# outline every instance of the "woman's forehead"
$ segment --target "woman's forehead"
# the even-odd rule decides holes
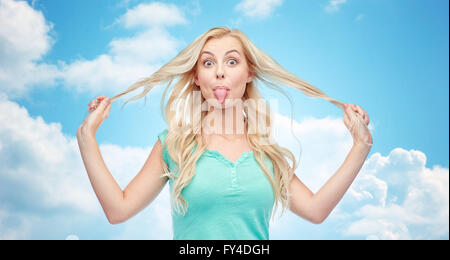
[[[208,41],[204,46],[202,50],[202,54],[205,51],[214,53],[218,52],[218,55],[220,52],[224,53],[230,50],[236,50],[240,53],[242,53],[242,48],[240,42],[236,38],[229,36],[224,36],[226,37],[219,38],[215,38],[208,40]]]

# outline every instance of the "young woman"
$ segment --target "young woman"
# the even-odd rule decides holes
[[[171,195],[174,239],[269,239],[269,216],[276,211],[278,202],[282,202],[283,212],[287,208],[300,217],[317,224],[323,222],[343,196],[357,175],[371,149],[372,137],[368,129],[369,117],[360,106],[340,102],[329,97],[321,91],[283,68],[264,52],[254,45],[240,30],[223,27],[214,27],[198,37],[174,58],[149,77],[137,82],[125,91],[112,98],[101,96],[89,103],[89,114],[77,131],[77,138],[83,161],[93,188],[110,223],[121,223],[132,217],[151,203],[169,180]],[[278,90],[276,83],[297,89],[309,96],[326,99],[344,110],[343,119],[353,138],[354,144],[341,167],[315,194],[302,183],[294,173],[297,163],[293,154],[287,149],[279,146],[270,137],[270,113],[257,103],[262,100],[256,83],[257,79]],[[131,100],[143,97],[155,85],[169,82],[162,96],[162,102],[174,79],[179,79],[171,91],[165,109],[161,106],[168,128],[161,131],[146,162],[140,171],[123,191],[114,180],[103,160],[95,138],[96,130],[108,116],[113,100],[140,87],[144,87],[142,93]]]

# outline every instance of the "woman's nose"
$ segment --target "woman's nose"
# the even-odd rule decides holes
[[[216,73],[217,74],[217,78],[224,78],[224,74],[223,70],[219,68]]]
[[[217,78],[224,78],[224,72],[223,68],[221,64],[219,64],[217,68],[216,74],[217,76]]]

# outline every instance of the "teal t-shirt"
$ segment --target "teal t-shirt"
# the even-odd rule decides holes
[[[216,150],[206,150],[197,161],[195,175],[189,184],[183,189],[181,194],[188,204],[186,215],[179,214],[172,207],[173,240],[269,240],[269,223],[275,201],[272,186],[254,157],[253,152],[245,152],[234,162],[230,161]],[[177,169],[177,164],[170,158],[166,147],[163,151],[164,159],[170,170]],[[273,165],[270,159],[266,155],[265,164],[273,178]],[[168,130],[166,129],[159,133],[158,137],[163,145]],[[171,194],[176,180],[169,179],[169,186]]]

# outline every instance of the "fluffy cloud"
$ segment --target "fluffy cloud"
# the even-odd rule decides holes
[[[119,18],[117,22],[123,23],[125,28],[130,28],[142,26],[147,27],[164,26],[168,26],[188,23],[185,19],[183,14],[176,5],[172,4],[167,4],[156,2],[146,4],[140,4],[133,8],[127,11],[126,14]]]
[[[160,62],[175,54],[180,42],[172,37],[163,27],[185,23],[181,12],[175,6],[155,3],[138,6],[127,11],[120,20],[125,27],[135,27],[140,25],[146,29],[138,32],[133,37],[113,39],[109,44],[109,51],[92,60],[80,59],[68,64],[60,60],[57,65],[37,63],[51,48],[54,41],[51,23],[47,22],[41,12],[35,10],[25,1],[0,0],[0,98],[0,109],[9,112],[0,114],[0,197],[2,202],[0,208],[0,239],[41,238],[63,238],[73,235],[82,239],[92,234],[92,229],[106,228],[105,237],[127,237],[125,230],[133,230],[133,226],[141,227],[146,224],[136,224],[136,219],[113,230],[108,224],[87,178],[75,138],[62,135],[60,123],[46,123],[41,117],[31,118],[26,109],[7,99],[24,95],[37,85],[41,87],[52,85],[57,81],[79,92],[100,93],[108,93],[122,91],[138,79],[151,74],[160,66]],[[123,148],[112,145],[100,145],[104,159],[120,186],[124,188],[144,163],[150,148]],[[170,222],[166,224],[169,208],[165,207],[167,214],[163,217],[164,209],[163,205],[169,205],[167,187],[143,214],[148,216],[140,221],[151,221],[153,234],[162,234],[162,228],[166,231],[162,238],[171,239]],[[146,21],[144,16],[158,13],[165,15]],[[141,15],[139,19],[131,20],[132,13]],[[83,225],[74,226],[69,223],[80,221]],[[83,227],[90,227],[91,230],[85,230],[83,235]],[[160,221],[164,222],[159,226],[153,226]]]
[[[318,226],[306,222],[289,212],[271,226],[271,239],[282,239],[288,237],[292,239],[306,239],[311,238],[311,233],[329,237],[379,239],[427,239],[448,238],[449,228],[449,170],[436,165],[431,169],[426,167],[426,155],[420,151],[414,150],[407,151],[401,148],[396,148],[385,157],[378,153],[372,154],[366,161],[359,174],[343,198],[324,223]],[[308,118],[299,123],[294,122],[293,129],[295,136],[301,140],[301,162],[296,174],[314,193],[336,172],[352,145],[352,139],[341,119],[327,118],[320,119]],[[294,151],[299,150],[290,131],[290,127],[277,127],[276,134],[279,144]],[[290,126],[290,120],[279,114],[276,126]],[[374,128],[369,124],[370,130]]]
[[[235,10],[241,12],[246,16],[253,18],[259,18],[261,19],[266,18],[271,15],[271,14],[275,9],[277,7],[281,5],[283,1],[281,0],[244,0],[235,6]]]
[[[57,66],[39,62],[42,58],[51,48],[55,40],[51,35],[52,34],[53,24],[47,22],[41,11],[35,10],[24,1],[0,0],[0,87],[0,91],[6,93],[11,97],[17,97],[23,95],[33,86],[37,84],[43,84],[47,86],[53,85],[59,74]]]
[[[449,170],[436,165],[432,169],[426,168],[426,156],[422,152],[414,150],[408,151],[397,147],[385,157],[377,153],[367,160],[366,171],[366,177],[361,179],[361,183],[368,182],[369,177],[373,183],[382,183],[386,188],[384,193],[370,193],[372,196],[359,199],[362,206],[355,213],[355,219],[344,233],[348,235],[363,235],[370,239],[432,239],[448,237],[449,227]],[[361,188],[358,181],[354,188]]]
[[[61,68],[64,74],[64,81],[67,86],[75,89],[79,92],[96,93],[106,92],[116,94],[129,86],[142,77],[149,76],[160,67],[159,61],[174,55],[176,50],[180,44],[177,40],[172,37],[164,30],[155,28],[148,30],[130,38],[122,38],[114,40],[109,43],[110,49],[110,53],[99,55],[95,60],[79,60],[67,65],[65,63]]]
[[[3,99],[0,103],[0,110],[9,112],[0,114],[0,136],[1,144],[0,148],[1,182],[2,187],[0,191],[2,198],[12,197],[4,203],[12,208],[28,203],[31,205],[25,205],[35,209],[51,209],[68,206],[86,212],[92,212],[95,208],[95,203],[88,190],[78,188],[85,186],[79,176],[82,171],[79,162],[79,157],[76,152],[76,144],[73,138],[69,138],[61,134],[61,125],[57,123],[46,124],[41,117],[31,119],[27,111],[13,102]]]
[[[302,122],[293,121],[292,134],[290,126],[291,123],[289,118],[280,114],[276,114],[275,127],[274,131],[276,140],[283,146],[291,150],[299,161],[299,166],[297,170],[298,175],[313,192],[317,191],[321,186],[330,173],[336,170],[344,160],[353,143],[351,136],[343,123],[342,119],[328,117],[320,119],[309,117],[305,118]],[[368,127],[373,129],[372,124]]]
[[[70,233],[84,238],[77,232],[84,227],[70,225],[76,219],[80,221],[88,216],[91,220],[83,220],[86,225],[94,229],[98,225],[110,226],[106,219],[90,184],[80,155],[78,146],[75,138],[66,136],[61,133],[61,125],[57,123],[45,123],[41,117],[31,118],[26,109],[0,95],[0,109],[9,113],[0,113],[0,239],[15,239],[32,238],[39,239],[53,232],[53,238],[63,239]],[[103,144],[100,148],[106,164],[120,186],[124,189],[145,162],[151,148],[121,147],[115,145]],[[125,224],[122,229],[128,229],[135,225],[143,226],[148,225],[154,231],[169,229],[166,236],[170,239],[170,222],[167,217],[170,203],[166,187],[158,197],[144,213],[145,219],[138,215],[139,224],[135,220],[129,225]],[[128,237],[119,230],[108,235],[119,237]],[[42,226],[47,227],[47,231],[41,231]]]
[[[185,24],[186,20],[182,11],[172,4],[154,2],[147,4],[141,4],[126,11],[124,15],[117,19],[117,24],[126,28],[140,27],[144,28],[131,37],[112,39],[108,45],[109,49],[107,53],[101,54],[91,60],[81,58],[70,63],[60,61],[56,64],[39,63],[46,53],[48,53],[55,41],[52,30],[53,25],[45,19],[41,11],[34,10],[26,1],[0,0],[0,61],[0,92],[6,93],[10,97],[21,97],[35,87],[48,87],[60,82],[67,88],[80,92],[95,95],[100,93],[110,95],[123,91],[137,80],[150,75],[162,66],[162,62],[174,56],[179,48],[183,43],[170,35],[165,27]]]
[[[102,234],[95,238],[152,239],[172,239],[172,231],[170,215],[170,199],[167,185],[156,199],[147,208],[124,224],[112,226],[108,223],[91,187],[83,165],[75,138],[62,135],[60,123],[45,123],[41,117],[31,118],[26,109],[0,95],[0,110],[9,112],[0,114],[0,239],[40,238],[44,237],[62,239],[75,236],[81,239],[92,238],[96,233]],[[283,217],[271,223],[271,239],[357,238],[378,239],[428,239],[448,237],[448,190],[448,170],[435,165],[432,169],[426,168],[426,156],[419,151],[396,148],[387,157],[375,152],[368,158],[356,179],[342,200],[323,224],[314,225],[287,211]],[[351,147],[351,138],[341,119],[325,118],[320,119],[308,118],[300,122],[294,122],[294,135],[302,141],[300,147],[295,143],[289,127],[290,119],[281,115],[277,115],[276,139],[279,144],[290,149],[297,155],[301,148],[300,166],[295,174],[315,193],[339,167]],[[146,160],[151,148],[121,147],[111,144],[101,144],[100,149],[107,166],[122,189],[129,183]]]
[[[174,5],[155,2],[147,4],[141,4],[128,10],[123,16],[119,17],[115,23],[124,26],[125,28],[140,27],[145,28],[131,37],[113,39],[108,45],[109,49],[108,53],[99,55],[98,57],[92,60],[78,60],[70,64],[63,64],[61,68],[64,82],[67,87],[76,89],[79,92],[85,92],[93,94],[104,93],[108,95],[116,94],[124,90],[139,79],[149,76],[162,66],[162,62],[174,56],[182,43],[170,35],[164,27],[185,24],[186,22],[183,12]]]

